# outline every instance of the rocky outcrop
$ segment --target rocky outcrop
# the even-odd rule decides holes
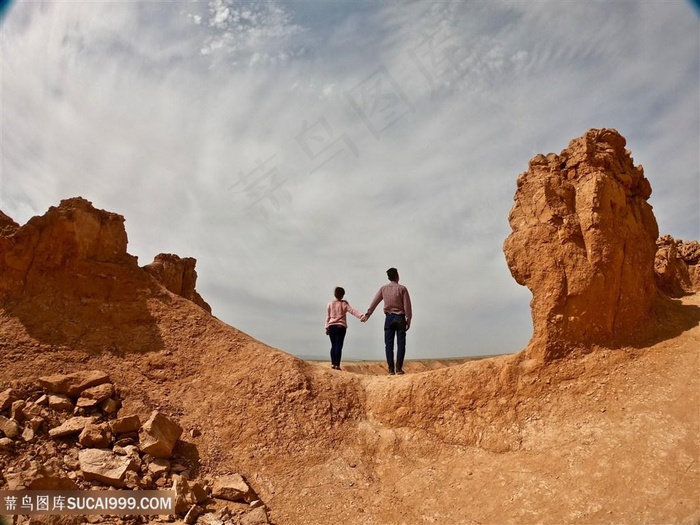
[[[680,297],[689,293],[700,291],[700,244],[696,241],[685,242],[681,240],[676,240],[668,234],[658,239],[656,256],[654,266],[655,277],[658,288],[671,297]]]
[[[624,341],[649,317],[658,294],[654,278],[654,264],[658,226],[648,200],[652,190],[641,166],[635,166],[624,138],[614,129],[594,129],[572,141],[560,154],[538,155],[529,162],[529,169],[518,177],[514,204],[509,217],[512,232],[504,243],[504,251],[511,273],[519,284],[527,286],[532,293],[533,336],[527,351],[533,357],[545,360],[561,357],[578,345],[605,344]]]
[[[158,254],[152,263],[142,268],[151,275],[159,282],[165,286],[168,290],[189,300],[211,313],[211,308],[195,289],[197,277],[195,269],[196,259],[190,257],[182,258],[173,254]]]
[[[6,312],[20,320],[30,335],[42,342],[99,351],[136,351],[153,350],[162,346],[162,340],[147,302],[152,298],[165,297],[168,293],[160,282],[155,281],[149,273],[138,266],[137,258],[127,253],[127,236],[122,215],[97,209],[88,200],[78,197],[61,201],[59,206],[50,208],[44,215],[34,217],[21,227],[4,214],[0,215],[0,300]],[[179,295],[206,305],[194,288],[195,279],[194,259],[185,259],[181,271]]]

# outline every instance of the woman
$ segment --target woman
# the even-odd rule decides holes
[[[365,317],[359,312],[350,306],[348,302],[344,300],[345,290],[341,287],[336,287],[334,292],[335,300],[328,303],[325,327],[325,333],[329,336],[331,343],[330,358],[331,356],[332,369],[340,370],[341,357],[343,344],[347,329],[346,315],[348,312],[361,320]]]

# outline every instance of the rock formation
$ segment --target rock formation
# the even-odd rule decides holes
[[[681,240],[677,240],[668,235],[658,238],[656,256],[654,267],[656,282],[660,290],[672,297],[680,297],[689,293],[700,291],[700,244],[696,241],[685,242]]]
[[[184,261],[181,265],[168,263],[163,265],[166,277],[159,282],[153,279],[152,272],[139,268],[136,257],[127,253],[127,238],[123,216],[94,208],[89,201],[79,197],[62,201],[58,207],[52,207],[42,216],[34,217],[21,227],[4,214],[0,215],[0,300],[7,311],[21,320],[29,334],[46,343],[97,350],[140,351],[161,347],[160,336],[146,303],[150,298],[167,295],[162,284],[172,288],[169,268],[174,267],[181,272],[180,287],[173,290],[211,311],[195,290],[194,259],[181,259],[171,255],[172,260]],[[127,332],[123,330],[124,325],[132,329]]]
[[[211,308],[195,289],[197,277],[195,269],[196,259],[190,257],[182,258],[173,254],[158,254],[152,263],[142,268],[155,278],[170,291],[191,301],[211,313]]]
[[[538,155],[529,162],[529,170],[518,177],[515,204],[508,217],[512,232],[504,243],[504,251],[511,273],[519,284],[527,286],[532,292],[533,337],[528,348],[531,356],[546,360],[562,356],[578,345],[605,344],[624,341],[649,317],[658,294],[654,278],[654,261],[658,228],[652,209],[647,201],[651,193],[650,182],[645,178],[642,166],[635,166],[624,138],[614,129],[594,129],[572,141],[560,154]]]

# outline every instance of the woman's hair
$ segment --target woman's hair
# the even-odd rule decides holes
[[[336,299],[341,300],[342,300],[345,294],[345,292],[344,288],[340,287],[336,287],[334,291],[334,295]]]

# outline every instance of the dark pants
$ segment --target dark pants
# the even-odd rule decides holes
[[[386,359],[390,373],[395,371],[394,362],[394,337],[396,334],[397,345],[396,366],[396,370],[402,370],[406,346],[406,320],[405,315],[387,313],[384,326]]]
[[[345,326],[339,325],[330,325],[328,328],[328,333],[331,343],[331,347],[330,354],[332,365],[336,366],[340,366],[343,344],[347,329]]]

